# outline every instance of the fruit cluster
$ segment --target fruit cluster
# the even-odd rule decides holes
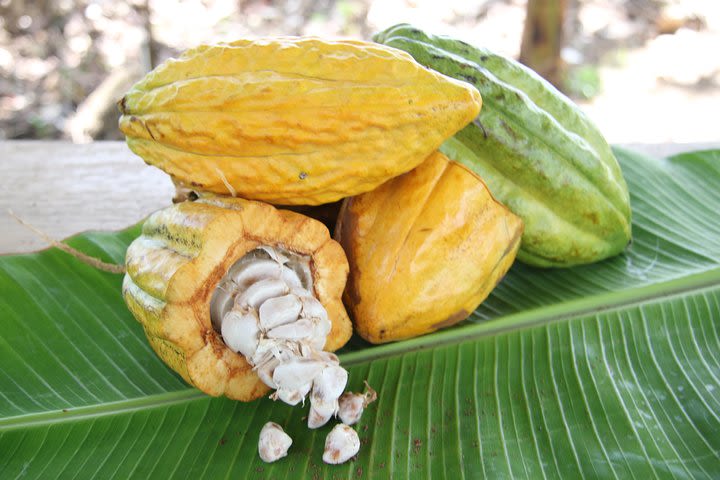
[[[310,396],[309,428],[321,427],[334,415],[354,423],[360,415],[343,411],[343,398],[356,412],[367,406],[370,395],[343,393],[348,376],[333,353],[355,332],[373,344],[401,340],[450,326],[468,317],[498,284],[516,258],[536,266],[557,267],[597,261],[622,251],[630,239],[629,197],[620,169],[605,140],[577,107],[532,72],[513,61],[450,38],[433,36],[405,24],[377,34],[374,42],[309,38],[268,38],[197,47],[159,66],[133,87],[120,102],[120,126],[132,151],[168,174],[189,199],[152,214],[127,253],[123,296],[159,356],[188,382],[207,393],[248,401],[275,390],[271,397],[295,405]],[[264,460],[282,458],[291,442],[277,424],[266,427],[259,446]],[[357,452],[350,427],[342,427],[327,441],[343,461]],[[335,238],[321,222],[312,218],[314,206],[343,201],[336,218],[327,218]]]

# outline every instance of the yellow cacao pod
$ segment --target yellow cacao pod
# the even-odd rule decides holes
[[[240,196],[280,205],[314,205],[328,203],[375,188],[388,179],[412,169],[444,141],[477,116],[482,102],[475,87],[422,67],[403,51],[372,43],[348,40],[328,41],[312,38],[285,38],[242,40],[226,44],[206,45],[189,50],[176,59],[167,60],[135,85],[119,103],[122,115],[119,124],[131,150],[147,162],[167,172],[179,186],[223,194],[235,192]]]
[[[351,337],[352,327],[341,299],[348,272],[348,264],[342,248],[329,235],[327,228],[319,222],[296,213],[277,209],[267,204],[239,199],[215,197],[180,203],[154,213],[144,223],[141,236],[132,242],[127,251],[123,295],[130,310],[143,327],[150,344],[163,361],[192,385],[212,396],[224,395],[237,400],[248,401],[259,397],[268,391],[244,356],[229,349],[211,320],[211,300],[219,284],[230,268],[247,253],[259,247],[273,247],[309,257],[309,270],[312,276],[312,292],[325,309],[332,325],[324,347],[328,352],[340,348]]]
[[[350,267],[350,273],[344,299],[358,333],[371,343],[381,343],[413,337],[447,327],[468,317],[487,296],[508,270],[515,258],[523,228],[522,220],[494,199],[481,179],[472,171],[436,152],[412,171],[388,181],[376,190],[345,200],[341,210],[335,236],[346,252]]]

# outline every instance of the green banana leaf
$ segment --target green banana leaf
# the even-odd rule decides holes
[[[654,159],[616,149],[631,190],[634,242],[624,255],[593,265],[563,270],[540,270],[517,264],[472,318],[452,329],[397,344],[375,347],[356,341],[340,355],[350,374],[349,389],[360,392],[366,379],[380,394],[356,426],[362,446],[357,457],[340,466],[325,465],[321,460],[325,437],[334,422],[314,431],[306,428],[307,409],[265,399],[246,404],[207,396],[191,388],[157,359],[120,296],[121,276],[100,272],[55,249],[32,254],[0,257],[0,479],[23,478],[394,478],[720,478],[720,151],[688,153],[665,159]],[[118,233],[84,233],[67,243],[102,260],[122,263],[126,247],[138,233],[137,226]],[[263,424],[271,420],[280,423],[295,441],[286,459],[265,465],[257,455],[257,438]]]

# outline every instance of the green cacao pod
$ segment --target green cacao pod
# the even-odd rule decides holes
[[[480,114],[473,122],[444,143],[440,150],[450,158],[467,165],[482,177],[495,197],[523,219],[525,228],[517,259],[536,266],[561,267],[594,262],[621,253],[631,239],[631,214],[628,190],[619,165],[606,141],[596,127],[575,104],[530,69],[513,60],[449,37],[431,35],[409,25],[400,24],[377,34],[375,40],[386,45],[407,51],[420,63],[441,73],[473,84],[481,93],[484,105]]]

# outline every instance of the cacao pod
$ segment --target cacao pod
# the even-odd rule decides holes
[[[403,23],[375,35],[376,41],[408,52],[420,63],[447,75],[467,81],[477,87],[485,103],[478,118],[442,145],[441,150],[452,159],[466,164],[482,177],[495,197],[523,219],[525,227],[518,259],[536,266],[568,266],[593,262],[621,253],[631,239],[631,214],[628,190],[619,165],[606,141],[598,130],[577,106],[534,72],[515,61],[449,37],[431,35]]]
[[[313,205],[327,203],[372,189],[392,177],[412,169],[446,139],[476,117],[482,103],[476,88],[422,67],[404,52],[374,43],[348,40],[336,41],[291,37],[270,39],[240,40],[232,43],[197,47],[160,65],[135,85],[119,103],[122,115],[119,124],[131,150],[148,162],[171,175],[177,186],[222,194],[237,193],[240,197],[265,201],[278,205]]]
[[[521,219],[495,200],[480,178],[466,167],[436,152],[412,171],[388,181],[376,190],[344,200],[334,236],[345,249],[350,268],[344,299],[358,333],[371,343],[381,343],[413,337],[451,325],[464,319],[474,311],[506,273],[515,258],[523,228]]]
[[[262,396],[269,389],[258,377],[244,356],[227,347],[211,318],[211,302],[219,284],[230,268],[247,253],[259,247],[271,247],[309,257],[312,292],[325,309],[332,325],[324,346],[325,350],[332,351],[341,347],[351,337],[352,327],[341,299],[348,271],[347,261],[341,247],[329,235],[327,228],[319,222],[293,212],[278,210],[267,204],[239,199],[210,197],[174,205],[152,214],[144,223],[141,235],[130,244],[126,256],[126,273],[123,284],[123,296],[130,310],[143,327],[150,344],[161,359],[189,383],[210,395],[225,395],[230,398],[246,401]]]

